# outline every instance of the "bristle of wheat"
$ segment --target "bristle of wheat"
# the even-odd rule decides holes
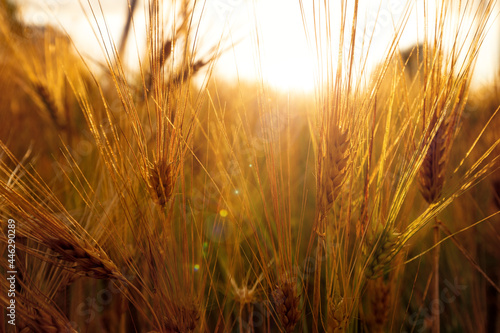
[[[160,206],[164,207],[172,196],[174,188],[175,177],[174,174],[174,168],[172,163],[168,163],[164,160],[160,160],[151,167],[149,168],[148,181],[149,188],[151,196],[154,202]]]
[[[301,313],[299,304],[300,300],[295,283],[291,280],[286,280],[278,285],[272,293],[272,300],[278,317],[285,332],[292,332],[300,318]]]

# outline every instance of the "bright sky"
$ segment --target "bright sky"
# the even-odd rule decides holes
[[[309,91],[313,90],[317,71],[315,47],[307,44],[298,0],[206,0],[205,6],[200,28],[203,44],[199,48],[206,49],[218,41],[221,35],[227,36],[228,44],[237,43],[234,49],[225,52],[218,62],[215,73],[230,80],[238,77],[249,80],[261,77],[275,87],[286,89]],[[23,15],[26,21],[36,24],[58,22],[72,37],[77,47],[85,54],[99,60],[103,59],[101,50],[79,3],[75,0],[16,0],[22,5]],[[366,26],[368,33],[375,30],[370,51],[369,66],[375,66],[383,57],[386,49],[392,38],[395,22],[399,21],[408,2],[403,0],[384,0],[378,1],[360,0],[360,27]],[[500,59],[499,50],[499,37],[500,27],[497,22],[492,27],[479,58],[475,79],[478,84],[492,79],[497,70]],[[118,43],[122,31],[127,11],[127,0],[100,0],[110,34]],[[401,42],[401,47],[409,47],[422,35],[423,25],[414,14],[409,21]],[[144,1],[140,0],[135,17],[135,35],[145,36],[144,11]],[[132,67],[137,58],[135,47],[135,42],[132,38],[129,42],[129,62]],[[308,15],[307,29],[312,43],[314,38],[312,16]],[[333,23],[338,21],[338,8],[331,9]],[[338,46],[338,32],[334,31],[332,35],[332,45]],[[100,12],[98,0],[89,0],[96,10]],[[83,8],[90,9],[87,0],[81,0]],[[303,0],[307,7],[313,1]],[[311,13],[312,8],[305,7],[306,13]],[[99,24],[104,28],[104,20],[99,19]],[[144,42],[139,38],[140,49]],[[259,32],[257,40],[256,26]],[[204,2],[197,0],[200,5]],[[464,26],[471,26],[471,22]]]

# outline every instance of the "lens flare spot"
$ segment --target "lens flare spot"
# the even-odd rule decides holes
[[[202,253],[204,257],[206,257],[208,253],[208,243],[206,242],[204,242],[202,248]]]

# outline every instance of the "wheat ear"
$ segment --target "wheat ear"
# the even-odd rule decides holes
[[[176,175],[175,169],[173,163],[168,163],[166,160],[162,159],[155,163],[149,168],[148,177],[148,185],[150,194],[154,202],[162,207],[164,207],[172,196],[174,188]]]
[[[53,96],[48,89],[47,86],[41,83],[36,83],[34,86],[35,90],[49,114],[51,119],[57,128],[60,129],[62,127],[60,123],[58,113],[59,115],[59,109],[57,105]]]
[[[451,143],[453,137],[453,133],[451,124],[451,120],[445,120],[438,128],[434,137],[433,137],[419,171],[418,181],[420,191],[425,200],[430,204],[437,200],[440,197],[444,183],[446,167],[448,162]]]
[[[58,315],[54,315],[54,311],[49,311],[42,307],[32,308],[29,320],[27,326],[33,330],[33,332],[54,333],[76,333],[77,331],[73,329],[69,321],[60,314]]]
[[[340,189],[345,180],[345,176],[349,158],[349,139],[348,131],[338,126],[333,126],[330,131],[327,137],[326,148],[323,161],[325,162],[323,169],[323,182],[320,195],[321,197],[321,205],[323,213],[327,212],[332,208],[333,203],[340,193]]]
[[[368,321],[369,327],[369,332],[383,332],[383,329],[388,318],[390,308],[390,304],[391,288],[390,283],[386,283],[382,277],[368,283],[368,295],[370,298],[370,304],[371,316]]]
[[[337,300],[330,299],[328,303],[328,333],[342,333],[346,331],[348,324],[349,318],[345,304],[343,299]]]
[[[276,312],[285,332],[292,332],[300,318],[301,313],[299,305],[300,299],[296,286],[293,279],[287,279],[276,286],[272,293],[272,299],[274,306]]]
[[[125,282],[127,281],[119,271],[116,266],[107,256],[103,251],[100,251],[92,246],[86,241],[73,236],[68,239],[58,238],[54,239],[50,238],[45,238],[44,243],[60,255],[60,259],[70,262],[75,264],[74,269],[81,275],[98,279],[117,279]]]
[[[380,223],[373,236],[366,236],[366,242],[363,248],[363,252],[368,261],[365,273],[366,277],[370,279],[375,279],[387,271],[389,265],[401,248],[400,239],[402,235],[391,228],[385,230]]]
[[[430,144],[420,169],[418,178],[420,191],[427,203],[432,204],[440,198],[444,182],[447,163],[449,158],[450,150],[454,134],[456,112],[449,118],[445,118],[439,126]],[[436,300],[439,298],[439,260],[440,252],[439,241],[440,237],[438,224],[435,224],[433,229],[435,247],[433,255],[433,269],[434,273],[433,296]],[[433,314],[433,333],[440,333],[440,318],[439,313]],[[437,124],[436,116],[431,123]]]

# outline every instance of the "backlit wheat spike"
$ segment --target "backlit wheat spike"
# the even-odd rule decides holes
[[[322,200],[322,207],[324,212],[329,211],[340,192],[340,189],[345,179],[345,175],[349,158],[348,150],[349,146],[348,131],[337,126],[330,128],[330,132],[327,138],[325,157],[325,164],[323,168]]]
[[[59,109],[56,104],[53,96],[44,84],[40,83],[35,83],[35,90],[49,114],[51,119],[57,128],[61,128],[61,125],[59,121]]]
[[[286,333],[287,332],[293,332],[296,325],[300,318],[301,312],[299,306],[300,301],[299,296],[297,292],[296,286],[292,279],[290,279],[281,283],[273,290],[272,295],[272,300],[274,304],[275,310],[282,325]]]
[[[446,118],[439,126],[436,133],[431,142],[421,166],[418,176],[419,189],[422,195],[429,205],[439,200],[444,185],[446,168],[449,157],[450,150],[454,134],[453,132],[454,122],[451,118]],[[433,253],[433,269],[434,275],[432,292],[434,299],[439,299],[439,246],[436,246]],[[439,313],[433,314],[432,333],[440,333],[440,317]],[[434,243],[439,245],[439,229],[436,225],[434,228]]]
[[[101,251],[99,251],[94,248],[87,242],[81,239],[72,236],[70,241],[60,238],[57,239],[47,238],[44,243],[54,251],[59,253],[61,259],[75,264],[75,270],[82,275],[98,279],[117,279],[123,281],[127,281],[119,271],[115,264]]]
[[[330,299],[328,303],[328,328],[327,333],[341,333],[345,332],[348,326],[349,317],[348,316],[346,307],[343,298],[337,301]]]
[[[163,159],[157,162],[149,168],[148,179],[148,184],[151,196],[154,202],[160,206],[164,207],[172,196],[174,187],[175,180],[173,163],[169,163]]]
[[[198,60],[182,69],[174,76],[170,79],[169,85],[174,87],[188,80],[188,78],[192,77],[194,75],[209,63],[209,61]]]
[[[374,279],[382,275],[388,268],[391,262],[400,249],[399,241],[401,234],[390,229],[385,231],[380,224],[378,228],[372,237],[367,236],[365,245],[363,249],[364,255],[369,261],[365,271],[366,277],[370,279]]]
[[[163,45],[160,53],[159,62],[160,68],[164,65],[165,61],[170,57],[172,50],[172,40],[167,40]]]
[[[449,157],[451,142],[453,137],[453,133],[450,120],[445,120],[439,127],[430,145],[420,169],[418,179],[420,192],[424,198],[428,203],[432,203],[439,198],[444,184],[446,168]]]
[[[391,290],[390,283],[386,283],[382,277],[381,277],[374,281],[370,281],[368,285],[368,295],[370,298],[370,316],[368,319],[369,331],[375,333],[379,332],[383,332],[383,330],[388,318],[390,307],[390,296]]]

